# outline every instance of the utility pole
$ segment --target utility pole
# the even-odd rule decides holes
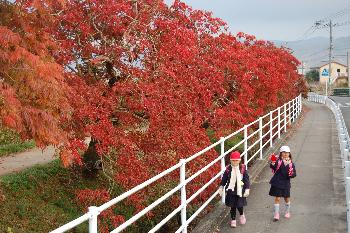
[[[350,87],[350,74],[349,59],[349,51],[347,51],[347,70],[348,84],[349,89]]]
[[[331,19],[329,24],[330,30],[330,39],[329,56],[329,67],[328,74],[329,72],[328,78],[326,84],[326,96],[328,96],[328,84],[330,87],[331,79],[331,70],[332,72],[331,68],[332,50],[332,21]]]

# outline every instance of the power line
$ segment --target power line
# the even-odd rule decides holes
[[[316,21],[317,29],[320,29],[327,28],[331,25],[328,23],[324,23],[320,21]],[[332,27],[338,27],[343,26],[350,25],[350,21],[344,21],[346,22],[336,23],[332,24]]]
[[[350,47],[345,47],[341,48],[336,48],[333,50],[345,50],[350,49]]]
[[[339,11],[328,16],[318,21],[322,23],[327,22],[335,18],[337,18],[342,17],[342,16],[347,14],[350,13],[350,5],[346,7],[340,11]]]
[[[329,50],[327,49],[323,49],[323,50],[315,52],[311,54],[309,54],[305,56],[303,56],[304,59],[312,57],[321,53],[327,52]]]
[[[350,25],[350,21],[345,21],[347,22],[337,23],[336,26],[343,26]]]
[[[350,5],[339,11],[328,16],[322,19],[318,20],[311,26],[298,38],[295,40],[305,40],[313,34],[316,30],[321,29],[328,27],[330,26],[324,24],[332,19],[337,18],[338,18],[347,14],[350,13]],[[332,26],[344,26],[350,24],[350,21],[348,21]]]
[[[295,40],[300,41],[305,40],[313,34],[317,29],[315,26],[316,25],[313,25],[311,26],[298,38]]]

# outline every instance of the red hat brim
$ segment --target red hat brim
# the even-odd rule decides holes
[[[240,161],[241,160],[241,156],[239,152],[237,151],[233,152],[232,152],[230,156],[230,160],[235,160]]]

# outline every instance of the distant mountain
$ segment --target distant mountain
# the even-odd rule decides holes
[[[323,64],[328,63],[329,55],[329,38],[323,37],[315,37],[306,40],[292,41],[271,41],[277,46],[282,46],[290,48],[293,52],[293,55],[301,61],[304,61],[306,68],[314,67]],[[346,52],[349,51],[350,53],[350,36],[346,37],[335,38],[333,41],[333,61],[336,61],[346,65]]]

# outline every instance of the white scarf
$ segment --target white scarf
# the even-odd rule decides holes
[[[232,168],[230,180],[228,188],[229,190],[230,188],[233,192],[235,187],[236,181],[237,183],[237,195],[241,197],[242,197],[242,183],[241,185],[242,176],[239,169],[239,166],[232,166]]]

